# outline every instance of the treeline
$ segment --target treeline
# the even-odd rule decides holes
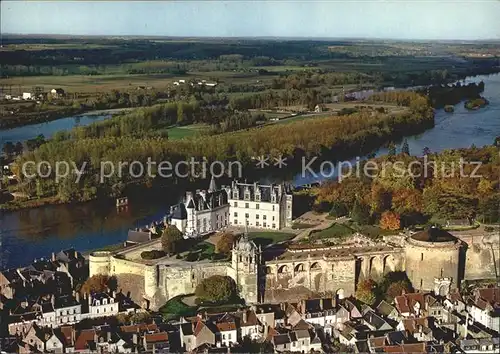
[[[445,225],[447,221],[458,219],[478,220],[485,223],[494,223],[500,221],[499,209],[500,201],[499,183],[500,179],[500,171],[497,167],[500,162],[499,148],[494,146],[479,148],[472,147],[468,149],[450,150],[434,154],[427,149],[423,152],[426,157],[410,156],[404,146],[400,154],[393,153],[371,160],[382,168],[368,177],[362,171],[357,178],[355,172],[340,183],[334,181],[326,183],[311,192],[315,196],[314,209],[321,211],[330,211],[333,216],[349,215],[359,223],[379,223],[384,228],[397,229],[414,225],[431,224]],[[476,165],[467,162],[480,162],[479,170],[475,171]],[[467,163],[461,166],[460,158]]]
[[[482,80],[480,83],[470,83],[466,85],[463,85],[459,82],[454,85],[450,85],[432,86],[428,88],[428,92],[431,103],[433,107],[437,108],[441,108],[447,105],[454,105],[464,100],[479,98],[481,93],[484,91],[485,84]],[[422,93],[423,93],[427,90],[423,90]]]
[[[178,161],[194,158],[199,161],[204,157],[211,161],[238,161],[245,166],[250,166],[255,156],[267,155],[276,156],[282,155],[298,160],[303,156],[332,154],[339,158],[344,158],[369,151],[393,139],[422,130],[433,125],[433,115],[426,115],[421,112],[410,110],[400,115],[374,114],[364,112],[356,113],[346,117],[313,118],[282,125],[278,124],[211,136],[199,136],[194,138],[171,141],[157,138],[140,138],[132,136],[88,138],[72,140],[63,140],[53,139],[32,152],[27,152],[17,159],[17,167],[28,161],[48,161],[53,167],[56,161],[72,161],[80,167],[86,161],[88,164],[86,172],[77,184],[75,175],[69,177],[55,185],[53,173],[49,178],[22,179],[20,184],[23,191],[31,195],[40,197],[56,195],[61,201],[86,200],[102,196],[116,195],[116,186],[138,180],[130,177],[130,170],[124,169],[121,176],[115,175],[99,184],[99,168],[102,161],[108,161],[117,166],[120,161],[140,161],[145,164],[148,158],[154,161],[170,161],[173,165]]]

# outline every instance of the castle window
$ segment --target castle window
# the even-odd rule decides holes
[[[234,207],[238,207],[238,203],[236,202],[234,202]]]
[[[424,259],[424,256],[422,252],[421,254],[421,261],[425,260]]]
[[[249,203],[245,203],[245,208],[249,208]]]
[[[276,227],[276,226],[273,222],[272,227],[274,230]]]
[[[275,221],[275,216],[272,216],[272,221]]]
[[[236,220],[235,218],[233,224],[236,225],[238,224],[237,218]]]
[[[267,216],[265,215],[263,215],[263,220],[266,220],[267,218]]]
[[[238,215],[238,213],[236,212],[234,212],[234,217],[237,217]]]
[[[266,222],[263,222],[263,226],[265,229],[266,225]]]
[[[256,214],[256,219],[259,219],[259,214]]]
[[[424,287],[423,286],[423,279],[421,279],[420,282],[420,288]]]
[[[245,213],[245,218],[249,218],[249,214],[247,213]]]
[[[259,209],[260,207],[260,205],[258,204],[256,204],[256,209]]]
[[[261,196],[260,193],[256,193],[255,195],[255,199],[256,201],[260,201],[261,200]]]
[[[272,211],[275,211],[275,206],[273,204],[272,209]]]
[[[256,225],[258,228],[260,225],[260,224],[257,220]]]

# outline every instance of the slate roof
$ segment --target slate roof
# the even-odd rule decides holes
[[[193,329],[193,324],[190,322],[186,323],[181,324],[182,333],[185,335],[192,335],[194,334]]]
[[[379,304],[376,309],[379,313],[386,317],[390,315],[396,308],[388,303],[384,300],[382,300]]]
[[[192,195],[186,202],[187,203],[186,208],[198,210],[198,211],[214,209],[227,204],[228,203],[227,199],[227,194],[225,190],[219,190],[214,192],[206,192],[204,197],[201,193],[196,193]]]
[[[187,212],[186,207],[184,203],[179,203],[171,208],[171,212],[170,215],[171,219],[182,220],[188,219],[187,218]]]
[[[457,241],[456,237],[444,230],[435,227],[431,227],[426,230],[418,232],[412,235],[411,238],[418,241],[431,242],[442,242]]]

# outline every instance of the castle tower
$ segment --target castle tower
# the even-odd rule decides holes
[[[416,290],[425,291],[430,291],[437,290],[437,293],[445,295],[450,289],[455,289],[460,285],[459,272],[459,257],[461,245],[457,238],[446,231],[433,227],[430,229],[416,233],[408,237],[405,241],[405,268],[409,278]]]
[[[259,272],[261,260],[261,250],[257,247],[253,241],[249,240],[248,235],[247,227],[246,225],[244,234],[236,242],[232,251],[232,267],[235,272],[236,282],[239,289],[241,297],[245,299],[247,303],[254,303],[258,302],[258,286]]]

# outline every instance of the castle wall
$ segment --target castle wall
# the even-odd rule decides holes
[[[454,241],[446,242],[425,242],[413,240],[407,240],[405,248],[405,270],[415,289],[420,290],[433,291],[435,283],[435,278],[452,278],[451,288],[456,288],[459,284],[459,266],[460,244]]]
[[[348,257],[335,260],[336,261],[314,260],[309,259],[304,261],[278,261],[267,264],[264,279],[264,302],[279,302],[296,299],[313,295],[342,293],[345,297],[353,294],[355,289],[355,266],[356,262],[354,257]]]
[[[214,275],[231,276],[228,272],[229,264],[227,263],[206,263],[202,264],[193,264],[193,267],[161,267],[159,275],[159,285],[162,289],[160,295],[166,300],[164,301],[179,295],[190,294],[194,293],[197,286],[204,279]]]
[[[467,245],[465,255],[465,260],[464,279],[469,280],[494,279],[500,276],[500,244],[498,235],[487,235],[483,237],[471,237],[461,238]]]

